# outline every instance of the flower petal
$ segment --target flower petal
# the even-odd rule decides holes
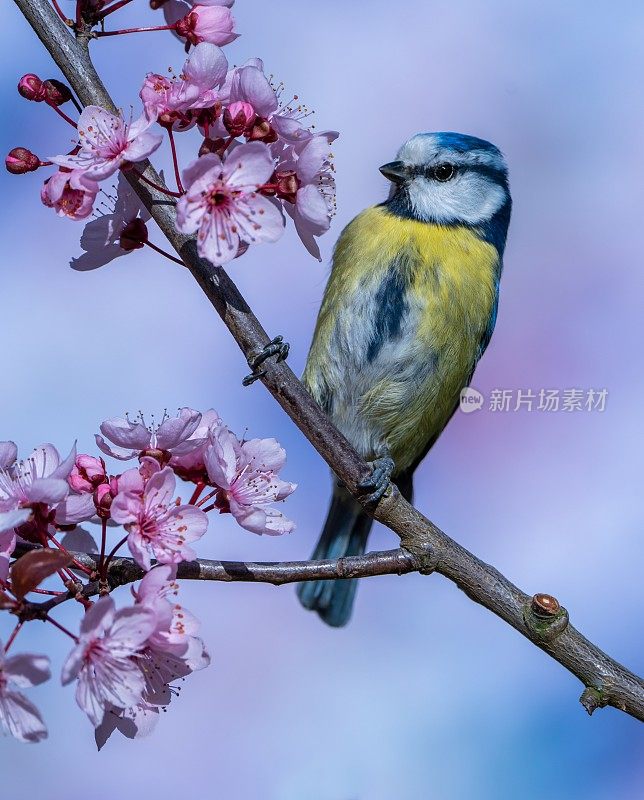
[[[318,235],[328,228],[329,224],[329,213],[326,201],[318,189],[313,184],[302,187],[297,193],[296,208],[298,213],[304,222],[310,226],[310,230]]]
[[[165,450],[171,450],[176,447],[190,437],[198,427],[201,420],[201,413],[188,408],[181,408],[177,417],[165,420],[160,426],[156,434],[156,443],[159,448]],[[195,447],[200,443],[196,442]]]
[[[240,145],[230,152],[225,161],[223,171],[225,179],[229,185],[241,187],[255,187],[264,184],[272,175],[274,168],[274,163],[269,149],[263,142],[251,142]]]
[[[16,692],[5,692],[0,698],[0,720],[12,736],[20,741],[32,743],[40,741],[47,738],[47,730],[39,711],[23,694]]]
[[[31,486],[26,489],[26,495],[30,503],[38,503],[55,504],[60,502],[66,497],[70,490],[69,484],[64,479],[48,478],[41,478],[35,480]]]
[[[304,184],[311,183],[322,169],[324,163],[328,160],[331,153],[329,142],[324,136],[319,135],[313,137],[301,151],[297,164],[297,174]]]
[[[101,433],[111,442],[120,447],[135,449],[140,451],[145,449],[150,446],[151,436],[150,431],[140,422],[134,423],[122,418],[111,418],[103,422],[100,426]]]
[[[115,658],[126,658],[141,647],[153,632],[156,625],[155,615],[153,611],[144,607],[131,606],[119,610],[115,616],[114,621],[110,628],[109,637],[109,651]]]
[[[10,511],[0,512],[0,535],[4,532],[9,531],[19,526],[28,520],[31,515],[31,510],[27,508],[23,509],[18,509],[8,510]]]
[[[252,469],[262,471],[269,471],[279,472],[284,466],[286,462],[286,452],[274,438],[257,439],[259,438],[244,442],[241,449]]]
[[[114,602],[110,596],[100,597],[94,604],[85,614],[81,622],[80,631],[82,636],[86,636],[90,634],[96,636],[101,634],[110,627],[113,621],[115,613],[115,609]]]
[[[226,57],[221,49],[215,45],[207,42],[197,44],[183,66],[182,73],[185,80],[194,84],[202,90],[210,89],[222,85],[226,77],[228,69],[228,63]]]
[[[129,162],[137,162],[149,157],[152,153],[156,151],[163,141],[163,136],[160,134],[154,134],[149,132],[145,132],[137,136],[122,152],[123,159]]]
[[[30,455],[26,462],[32,469],[32,478],[38,478],[47,477],[51,476],[60,463],[60,457],[56,448],[52,444],[46,443],[34,449]]]
[[[274,90],[261,69],[250,65],[239,68],[233,78],[231,93],[231,101],[243,100],[250,103],[258,114],[263,117],[269,117],[278,107],[278,101]]]
[[[96,513],[96,508],[94,502],[92,493],[85,493],[83,494],[70,494],[57,506],[55,514],[55,520],[58,525],[74,525],[91,519]]]
[[[12,465],[17,459],[17,447],[15,443],[11,441],[0,442],[0,469],[6,469]]]
[[[3,671],[13,684],[21,688],[25,688],[41,684],[51,677],[50,661],[48,657],[42,655],[26,654],[20,654],[6,659],[4,663]]]
[[[128,450],[114,446],[109,445],[102,436],[95,434],[95,440],[98,447],[103,453],[119,460],[129,460],[137,456],[140,451],[138,450]]]

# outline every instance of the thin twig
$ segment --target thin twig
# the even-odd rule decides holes
[[[183,267],[186,266],[183,261],[167,252],[150,241],[146,241],[145,245],[149,247],[156,252],[161,255],[179,265]]]
[[[543,620],[533,612],[529,596],[493,567],[486,564],[449,537],[404,500],[395,488],[374,508],[366,511],[399,535],[403,548],[422,563],[424,572],[435,570],[452,581],[473,600],[490,610],[555,659],[580,679],[586,688],[581,699],[589,713],[602,706],[612,705],[644,721],[644,681],[611,658],[569,625],[563,613],[552,620]],[[127,171],[126,177],[229,329],[250,364],[271,340],[225,271],[199,258],[194,237],[187,237],[176,231],[174,205],[168,201],[167,194],[144,185],[133,171]],[[313,400],[286,363],[270,359],[263,366],[262,382],[354,496],[361,501],[358,483],[369,474],[369,468]],[[13,0],[19,8],[84,104],[96,104],[113,111],[115,107],[89,57],[88,44],[91,33],[80,31],[75,40],[46,0]],[[149,182],[160,184],[161,180],[153,168],[145,162],[141,166]]]

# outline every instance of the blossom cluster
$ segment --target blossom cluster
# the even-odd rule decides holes
[[[285,228],[285,214],[291,217],[298,235],[309,252],[320,260],[317,238],[328,230],[335,205],[335,183],[331,145],[338,133],[331,131],[316,133],[308,123],[311,114],[296,96],[286,103],[282,101],[283,85],[275,86],[257,57],[231,69],[222,48],[238,37],[230,8],[235,0],[203,0],[197,3],[181,0],[157,0],[151,5],[163,9],[166,25],[141,30],[168,29],[184,40],[190,52],[178,75],[146,74],[139,93],[143,111],[136,117],[93,105],[84,108],[75,122],[59,108],[73,98],[71,91],[57,81],[42,81],[32,73],[21,78],[18,91],[28,99],[48,104],[76,129],[76,143],[68,153],[51,155],[44,161],[24,147],[13,148],[5,165],[13,173],[30,172],[49,165],[59,168],[43,182],[41,201],[61,216],[74,220],[86,220],[94,213],[96,218],[88,223],[80,242],[85,253],[71,262],[75,269],[92,269],[148,244],[147,215],[130,191],[122,175],[130,172],[176,200],[176,227],[182,233],[196,235],[199,255],[215,265],[223,265],[246,252],[249,246],[279,239]],[[141,173],[137,165],[149,158],[162,144],[165,134],[171,149],[177,190],[171,190]],[[195,160],[180,169],[175,137],[191,130],[199,133]],[[86,0],[81,11],[91,23],[104,22],[112,8]],[[118,175],[117,195],[103,189],[104,200],[100,198],[101,183]],[[96,37],[120,32],[99,30]]]
[[[36,617],[50,622],[75,642],[62,670],[62,684],[76,683],[76,701],[94,726],[97,743],[102,746],[115,729],[130,737],[148,734],[175,692],[175,682],[208,665],[210,657],[198,634],[198,620],[176,602],[178,565],[197,557],[192,547],[208,531],[209,512],[230,513],[242,528],[257,534],[280,535],[294,530],[294,524],[275,506],[297,487],[279,477],[287,456],[275,439],[239,440],[212,409],[203,413],[184,407],[173,418],[165,415],[159,425],[146,425],[143,419],[115,418],[104,421],[94,439],[102,455],[78,454],[74,446],[65,459],[52,444],[43,444],[21,461],[14,442],[0,442],[0,609],[16,616],[18,622],[5,647],[0,646],[0,724],[21,741],[37,742],[47,735],[39,710],[18,690],[45,681],[50,676],[49,659],[39,654],[7,655],[24,623]],[[130,605],[117,609],[111,595],[109,564],[125,545],[144,574]],[[78,635],[68,630],[50,616],[57,602],[75,598],[85,610]],[[103,454],[121,462],[136,460],[136,465],[117,474],[109,474]],[[34,602],[27,599],[33,593],[44,595],[54,604],[44,614],[33,613]],[[100,524],[102,544],[98,545],[81,523]],[[57,575],[64,582],[60,591],[41,587],[44,580]],[[120,525],[126,534],[109,550],[107,539]],[[177,478],[191,491],[186,503],[177,496]],[[74,553],[95,553],[90,567]]]

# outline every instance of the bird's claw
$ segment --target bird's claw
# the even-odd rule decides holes
[[[289,343],[283,341],[282,335],[274,337],[253,360],[249,362],[253,372],[245,377],[242,382],[243,386],[248,386],[265,375],[265,371],[259,369],[262,364],[270,357],[277,356],[276,361],[279,362],[283,361],[287,358],[290,347]]]
[[[369,462],[372,469],[371,475],[358,484],[358,489],[366,491],[373,490],[364,500],[369,504],[375,505],[387,492],[391,484],[391,476],[395,465],[393,460],[388,456],[384,456]]]

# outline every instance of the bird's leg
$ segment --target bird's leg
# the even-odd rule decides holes
[[[285,360],[288,355],[290,347],[289,343],[283,341],[283,337],[281,335],[274,338],[264,347],[262,351],[249,362],[253,372],[245,377],[241,383],[245,386],[249,386],[264,375],[265,371],[260,371],[259,368],[267,359],[273,356],[277,356],[276,361],[279,362]]]
[[[371,490],[370,494],[365,498],[367,503],[375,505],[388,491],[391,485],[391,477],[395,464],[387,449],[383,447],[382,454],[372,461],[368,462],[372,469],[371,475],[358,484],[358,489],[367,491]]]

